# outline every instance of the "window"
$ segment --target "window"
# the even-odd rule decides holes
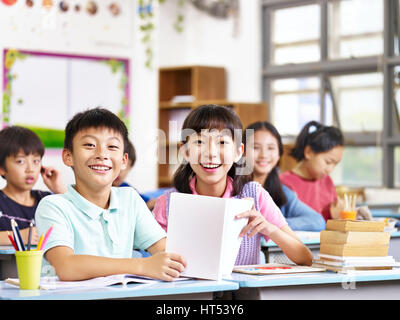
[[[328,10],[330,55],[331,59],[358,57],[376,55],[383,53],[383,0],[353,0],[351,1],[333,1],[329,2]]]
[[[281,9],[274,12],[273,19],[274,23],[273,30],[273,49],[272,54],[274,63],[280,65],[290,63],[298,63],[319,60],[319,6],[315,5],[311,5],[298,8]]]
[[[396,147],[394,152],[395,156],[395,185],[396,187],[400,187],[400,147]]]
[[[393,81],[394,85],[394,98],[395,114],[398,121],[397,124],[400,125],[400,66],[398,66],[394,68],[394,73],[393,77],[394,77]]]
[[[365,187],[370,186],[400,187],[400,0],[263,0],[263,37],[264,41],[263,54],[263,95],[270,107],[270,119],[280,132],[285,142],[292,143],[306,122],[316,120],[327,125],[336,125],[342,130],[346,142],[344,158],[333,174],[334,183]]]
[[[393,20],[394,33],[393,36],[394,54],[398,56],[400,55],[400,0],[396,0],[398,1],[394,1],[392,10]]]
[[[345,147],[345,149],[342,161],[336,167],[332,175],[335,185],[364,186],[380,186],[380,182],[382,179],[382,149],[377,147]]]
[[[316,119],[320,119],[319,94],[319,82],[318,78],[301,78],[299,79],[286,79],[273,81],[272,87],[273,93],[273,122],[277,124],[277,128],[282,135],[296,135],[307,122]]]
[[[383,103],[382,92],[383,78],[381,73],[369,73],[367,74],[360,74],[331,77],[331,81],[340,120],[341,130],[348,132],[359,132],[382,131],[383,109]]]

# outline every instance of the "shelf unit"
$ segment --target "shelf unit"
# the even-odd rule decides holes
[[[205,104],[213,104],[230,107],[234,110],[241,120],[244,128],[251,123],[257,121],[265,121],[267,118],[267,107],[266,103],[231,102],[226,99],[226,73],[224,68],[219,67],[197,66],[182,66],[178,67],[159,68],[159,128],[161,132],[158,143],[159,148],[158,171],[158,187],[167,187],[171,186],[173,173],[179,165],[178,152],[180,131],[184,120],[191,110]]]
[[[294,148],[294,143],[290,143],[292,144],[284,144],[283,147],[283,153],[281,157],[279,162],[280,172],[283,173],[283,172],[292,170],[296,165],[297,163],[296,159],[295,159],[291,156],[290,155],[291,150]]]

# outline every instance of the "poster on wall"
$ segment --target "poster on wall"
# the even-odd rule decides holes
[[[84,56],[28,51],[13,49],[4,49],[3,74],[2,127],[13,125],[19,125],[29,128],[38,134],[46,148],[62,148],[64,139],[64,129],[67,122],[78,112],[91,108],[100,106],[109,109],[120,117],[129,128],[130,101],[129,96],[129,60],[111,57],[104,57]]]

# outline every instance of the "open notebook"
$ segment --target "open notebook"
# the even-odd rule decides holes
[[[270,263],[265,264],[253,265],[243,265],[234,267],[233,272],[251,274],[258,275],[281,274],[299,273],[310,272],[322,272],[327,270],[322,267],[313,267],[296,265],[286,264]]]
[[[244,199],[222,198],[196,195],[179,193],[172,193],[170,202],[168,224],[168,228],[166,246],[166,251],[180,254],[186,259],[187,265],[185,271],[180,275],[192,277],[215,280],[221,280],[223,275],[227,275],[231,273],[239,250],[242,238],[239,237],[240,232],[247,223],[248,218],[238,219],[234,219],[237,214],[250,210],[253,204],[252,200]]]
[[[128,283],[149,283],[162,282],[164,281],[151,278],[129,274],[119,274],[117,275],[113,275],[102,277],[93,278],[88,280],[76,281],[60,281],[57,276],[49,277],[41,277],[40,284],[40,289],[46,290],[59,289],[65,289],[88,288],[97,288],[104,287],[117,284],[121,284],[125,285]],[[17,286],[19,286],[19,278],[6,278],[6,283]],[[174,281],[181,281],[191,279],[189,278],[179,277],[181,278],[175,278]]]

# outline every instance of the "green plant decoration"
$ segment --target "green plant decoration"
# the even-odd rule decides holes
[[[140,20],[141,20],[140,29],[143,35],[141,41],[145,47],[145,55],[146,57],[145,66],[150,69],[152,68],[153,55],[152,42],[152,34],[155,28],[153,21],[154,16],[153,13],[153,0],[139,0],[138,5],[138,12]],[[179,10],[175,22],[172,24],[177,33],[182,33],[184,30],[183,26],[184,24],[184,17],[182,11],[184,7],[186,0],[177,0],[177,5]],[[160,5],[166,2],[166,0],[157,0]]]
[[[129,129],[129,118],[126,114],[125,110],[129,104],[129,98],[125,89],[126,86],[128,82],[128,78],[126,74],[126,69],[125,71],[126,66],[124,61],[120,61],[113,59],[107,59],[109,60],[104,60],[103,62],[110,67],[113,74],[120,73],[121,77],[119,81],[119,88],[123,93],[121,100],[121,108],[118,112],[118,114],[117,114]]]
[[[12,91],[12,84],[13,80],[18,76],[12,73],[12,68],[14,64],[17,60],[24,60],[29,54],[23,54],[15,49],[10,49],[6,51],[4,61],[5,72],[5,76],[7,80],[5,88],[3,94],[2,105],[3,123],[9,123],[10,108]]]

